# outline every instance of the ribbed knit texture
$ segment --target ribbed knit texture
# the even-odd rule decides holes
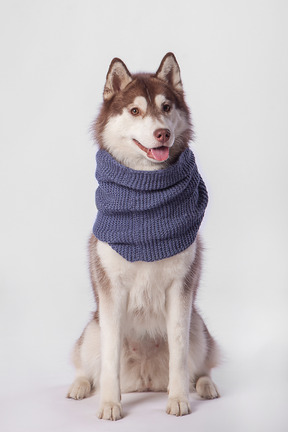
[[[93,230],[94,235],[100,240],[107,243],[117,252],[128,261],[145,261],[149,262],[163,259],[174,255],[188,248],[194,241],[203,218],[208,199],[206,187],[197,169],[193,152],[187,148],[174,164],[165,169],[153,171],[139,171],[123,166],[104,150],[99,150],[96,155],[96,176],[99,186],[96,191],[96,204],[98,211]]]

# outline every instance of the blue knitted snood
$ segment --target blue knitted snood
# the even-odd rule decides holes
[[[99,150],[96,155],[97,168],[96,175],[99,185],[96,191],[96,204],[98,211],[97,217],[93,228],[94,235],[100,240],[107,243],[117,252],[128,261],[145,261],[149,262],[163,259],[175,255],[189,247],[194,241],[203,218],[208,199],[206,187],[197,169],[193,152],[187,148],[174,164],[165,169],[154,171],[139,171],[123,166],[104,150]]]

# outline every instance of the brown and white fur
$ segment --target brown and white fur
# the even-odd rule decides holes
[[[218,398],[219,394],[210,377],[210,371],[218,363],[218,349],[195,306],[195,300],[201,272],[201,242],[199,236],[189,248],[175,256],[153,262],[128,262],[107,244],[98,240],[92,235],[89,245],[91,280],[98,309],[76,344],[73,357],[76,370],[76,378],[68,393],[68,397],[76,399],[85,398],[100,387],[100,401],[99,418],[110,420],[120,419],[122,415],[121,402],[121,392],[168,391],[167,413],[180,416],[190,413],[189,391],[196,391],[204,399]],[[122,164],[136,170],[159,170],[171,164],[187,146],[192,134],[189,111],[185,102],[178,63],[172,53],[168,53],[163,59],[156,74],[139,74],[131,75],[124,63],[116,58],[111,63],[105,84],[103,105],[94,125],[96,139],[100,147],[105,149]],[[160,146],[164,155],[155,157],[152,150]]]

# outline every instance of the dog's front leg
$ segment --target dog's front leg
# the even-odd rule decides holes
[[[100,388],[100,409],[98,415],[99,419],[112,420],[119,420],[122,416],[121,404],[120,381],[119,375],[120,371],[120,354],[122,343],[122,324],[124,312],[125,299],[121,294],[113,295],[112,289],[109,294],[105,293],[99,293],[99,310],[101,333],[101,365]]]
[[[191,317],[192,299],[192,292],[185,292],[182,282],[178,281],[173,284],[168,291],[167,296],[167,307],[166,314],[167,328],[169,351],[169,382],[168,391],[169,395],[167,409],[167,413],[179,416],[185,415],[190,413],[189,400],[189,382],[188,363],[189,341],[189,333]]]

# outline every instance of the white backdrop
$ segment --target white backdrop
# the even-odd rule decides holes
[[[286,387],[288,383],[287,256],[287,183],[288,53],[287,2],[283,0],[208,1],[135,1],[60,0],[40,1],[2,0],[0,7],[1,98],[0,164],[1,192],[0,258],[1,404],[0,429],[6,432],[31,431],[135,430],[175,429],[205,431],[212,428],[216,431],[286,431],[288,427]],[[74,376],[68,354],[94,308],[87,267],[86,245],[95,217],[94,192],[95,151],[89,129],[101,102],[105,76],[111,59],[116,56],[124,60],[131,71],[156,71],[162,58],[169,50],[174,52],[180,65],[188,103],[191,108],[196,135],[195,142],[191,144],[209,191],[210,202],[201,231],[206,245],[205,268],[198,304],[212,332],[224,350],[224,364],[213,374],[223,398],[210,402],[192,401],[193,414],[181,419],[170,418],[164,412],[166,396],[161,394],[128,395],[123,397],[125,418],[116,425],[98,421],[96,416],[97,396],[82,402],[69,401],[63,397]]]

